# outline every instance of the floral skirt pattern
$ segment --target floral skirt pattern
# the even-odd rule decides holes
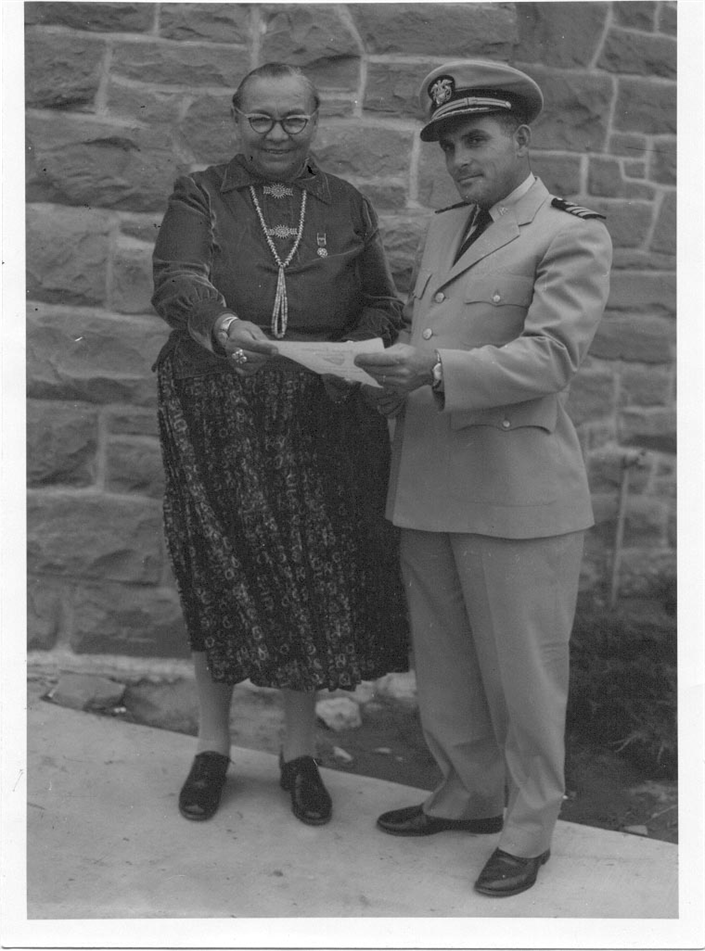
[[[233,684],[248,678],[256,685],[301,690],[352,688],[359,682],[408,668],[408,626],[398,559],[398,530],[383,518],[390,452],[386,420],[365,404],[358,391],[341,404],[329,399],[318,376],[290,364],[279,364],[243,380],[231,371],[183,379],[173,375],[174,356],[168,356],[159,367],[159,426],[166,481],[164,508],[165,532],[192,650],[205,650],[212,679]]]

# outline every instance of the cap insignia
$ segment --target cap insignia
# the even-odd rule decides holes
[[[450,100],[454,92],[455,86],[455,80],[450,76],[440,76],[431,85],[428,90],[428,94],[435,106],[437,108]]]

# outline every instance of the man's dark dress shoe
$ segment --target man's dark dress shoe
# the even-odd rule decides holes
[[[179,810],[182,816],[190,820],[203,821],[212,817],[217,810],[230,761],[228,756],[212,751],[206,751],[195,755],[189,774],[179,794]]]
[[[456,820],[433,817],[425,814],[420,805],[395,810],[382,814],[377,821],[377,825],[384,831],[390,834],[402,836],[425,836],[444,831],[464,831],[476,834],[489,834],[501,831],[503,824],[503,817],[499,816],[481,819]]]
[[[497,848],[481,872],[475,884],[475,890],[485,895],[496,897],[505,897],[515,895],[532,887],[536,881],[540,867],[547,862],[550,857],[550,849],[535,858],[526,858],[514,856]]]
[[[322,825],[330,820],[332,813],[332,803],[331,798],[322,781],[318,770],[317,761],[311,756],[302,756],[285,763],[280,752],[281,788],[291,792],[292,811],[302,822],[312,825]]]

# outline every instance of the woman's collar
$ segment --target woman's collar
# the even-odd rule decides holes
[[[250,168],[243,154],[237,154],[227,166],[224,178],[221,187],[221,192],[244,188],[254,184],[272,184],[271,181],[259,175]],[[330,192],[325,173],[320,170],[313,159],[309,156],[306,161],[300,175],[285,184],[293,184],[325,202],[330,203]]]

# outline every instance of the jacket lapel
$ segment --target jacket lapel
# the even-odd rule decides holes
[[[476,240],[450,269],[447,276],[447,280],[451,280],[471,267],[483,258],[497,250],[516,238],[520,232],[516,219],[510,209],[503,216],[498,219]]]
[[[452,261],[466,233],[468,224],[474,213],[472,205],[444,213],[441,223],[443,229],[440,233],[438,243],[438,258],[440,265],[438,271],[443,273],[445,262]]]
[[[520,226],[532,221],[538,209],[549,196],[548,190],[538,178],[527,193],[514,205],[509,207],[467,250],[455,264],[451,264],[455,253],[463,237],[468,215],[464,213],[461,220],[448,221],[448,226],[441,238],[441,254],[438,271],[440,279],[439,288],[453,280],[481,260],[517,238],[520,232]]]

